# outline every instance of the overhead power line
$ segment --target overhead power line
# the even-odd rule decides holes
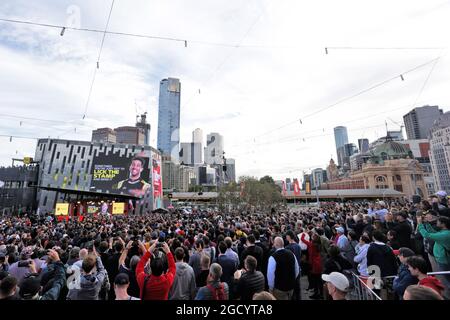
[[[356,93],[347,97],[341,99],[336,102],[305,115],[293,121],[287,123],[281,126],[274,129],[268,131],[255,137],[255,139],[269,134],[289,126],[310,117],[332,108],[338,105],[355,98],[368,92],[384,85],[405,75],[415,71],[437,61],[442,57],[438,57],[399,74],[388,79],[371,86]]]
[[[88,96],[86,103],[85,108],[82,119],[85,119],[86,117],[92,92],[96,77],[97,71],[99,68],[100,64],[100,60],[103,48],[107,30],[108,28],[113,9],[115,1],[116,0],[112,0],[110,9],[106,24],[101,43],[97,60],[96,69],[95,67],[94,72],[89,91]]]
[[[44,27],[60,29],[63,36],[66,30],[99,33],[105,33],[109,35],[125,36],[142,38],[154,40],[158,40],[180,42],[186,47],[188,43],[193,43],[201,45],[212,46],[235,48],[276,49],[304,49],[303,47],[290,45],[275,45],[253,44],[237,44],[225,43],[210,41],[206,41],[195,39],[189,39],[173,37],[160,36],[134,33],[130,33],[117,31],[106,31],[93,28],[78,28],[55,24],[34,22],[25,20],[0,18],[0,21],[11,23],[21,24]],[[363,47],[341,46],[343,47],[335,46],[326,47],[327,50],[407,50],[435,50],[442,49],[442,47]]]

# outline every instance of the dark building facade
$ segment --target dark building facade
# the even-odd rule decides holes
[[[54,139],[39,139],[34,158],[39,164],[40,170],[38,181],[37,203],[42,212],[53,212],[56,203],[64,202],[73,198],[70,192],[77,193],[88,193],[100,196],[131,195],[119,187],[120,180],[125,181],[128,177],[131,164],[137,156],[144,160],[142,173],[140,177],[144,185],[148,184],[150,188],[142,188],[145,192],[136,203],[135,213],[141,214],[154,209],[162,203],[161,157],[159,152],[155,149],[145,145],[123,144],[97,143],[85,141],[78,141]],[[161,186],[160,191],[154,190],[155,180],[157,185]]]
[[[36,210],[37,205],[36,202],[36,186],[38,179],[39,166],[32,164],[34,165],[28,165],[8,167],[0,167],[0,212],[6,212],[29,211]]]

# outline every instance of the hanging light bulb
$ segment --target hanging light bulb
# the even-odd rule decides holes
[[[187,40],[185,40],[184,43],[185,43],[185,47],[187,47],[188,43],[187,45]]]
[[[300,124],[302,124],[302,120],[300,119],[299,118]]]
[[[10,142],[12,142],[12,136],[10,136]]]
[[[404,79],[403,75],[400,75],[401,80],[404,81]]]
[[[99,69],[99,61],[97,61],[97,69]]]
[[[325,47],[325,53],[328,54],[328,49],[329,48]]]
[[[66,28],[67,27],[63,27],[61,31],[60,36],[64,36]]]

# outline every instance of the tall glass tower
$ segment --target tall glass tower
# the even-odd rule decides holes
[[[179,158],[180,126],[180,97],[181,85],[179,79],[171,78],[161,80],[160,85],[159,101],[158,124],[157,146],[164,154],[169,155],[175,160]]]
[[[348,144],[348,139],[347,128],[343,126],[339,126],[334,128],[334,133],[336,148],[338,163],[338,165],[342,167],[344,163],[345,151],[345,147],[344,149],[345,144]]]

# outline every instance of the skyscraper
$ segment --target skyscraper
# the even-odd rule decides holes
[[[160,85],[159,101],[158,124],[157,148],[167,155],[171,155],[173,160],[177,160],[179,156],[180,128],[180,99],[181,85],[179,79],[171,78],[161,80]]]
[[[369,151],[369,140],[367,139],[358,139],[358,145],[360,154],[361,153],[365,153]]]
[[[201,144],[192,142],[193,143],[181,143],[180,146],[179,161],[185,165],[191,165],[202,164],[203,162],[201,156]]]
[[[192,134],[193,135],[192,142],[198,144],[200,144],[200,148],[199,150],[200,154],[199,155],[195,154],[194,157],[196,159],[200,159],[200,162],[203,162],[203,131],[199,128],[198,128],[194,130]]]
[[[223,164],[223,150],[224,152],[223,136],[218,133],[211,133],[207,135],[207,144],[205,148],[205,163],[209,165],[218,164]]]
[[[450,193],[450,112],[447,112],[439,118],[431,128],[430,137],[430,148],[429,155],[435,182],[435,190],[444,190],[448,193]]]
[[[348,139],[347,128],[343,126],[339,126],[334,128],[334,132],[336,148],[337,155],[338,161],[338,165],[342,167],[344,163],[345,151],[344,145],[348,143]]]
[[[144,133],[144,144],[148,146],[150,143],[150,134],[151,126],[148,122],[147,124],[147,112],[143,113],[145,114],[140,115],[140,117],[137,117],[136,126],[137,128],[141,128]]]
[[[436,106],[431,106],[427,105],[425,106],[416,108],[412,110],[403,117],[406,129],[407,136],[408,140],[421,139],[427,139],[429,132],[433,125],[434,121],[438,119],[443,113],[443,110]]]

